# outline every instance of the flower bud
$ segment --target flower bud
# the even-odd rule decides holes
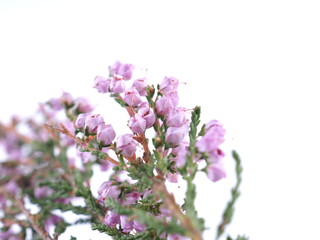
[[[110,83],[111,92],[116,93],[120,93],[124,92],[125,88],[125,84],[124,80],[118,80],[114,78],[113,78]]]
[[[113,228],[117,226],[116,225],[120,223],[120,215],[117,214],[113,212],[112,212],[105,214],[105,218],[104,220],[106,225],[108,225],[108,226]]]
[[[175,78],[171,77],[165,77],[160,85],[160,92],[165,95],[169,95],[173,93],[174,92],[176,92],[179,84],[179,80]]]
[[[91,114],[87,116],[85,120],[85,126],[86,130],[90,133],[96,133],[97,131],[98,126],[104,122],[103,117],[98,114]]]
[[[124,156],[132,157],[135,153],[138,143],[137,141],[133,139],[133,135],[131,134],[126,134],[118,137],[117,144],[117,148],[119,152],[120,153]]]
[[[132,72],[134,68],[134,66],[130,64],[125,64],[118,61],[113,64],[113,65],[109,67],[109,70],[112,75],[118,75],[122,76],[124,80],[130,80],[132,76]]]
[[[155,115],[150,108],[149,104],[146,102],[144,102],[139,105],[138,115],[139,114],[145,119],[146,123],[146,128],[148,128],[152,127],[156,119]]]
[[[87,118],[88,114],[86,113],[82,113],[78,115],[76,121],[74,123],[74,128],[76,129],[80,129],[80,130],[84,129],[85,125],[86,116]]]
[[[139,105],[142,101],[139,94],[137,90],[133,88],[130,88],[125,91],[124,101],[130,106],[135,106]]]
[[[174,105],[170,97],[164,96],[157,100],[156,105],[156,110],[158,114],[164,116],[168,114],[171,110],[173,110],[175,106]]]
[[[106,78],[102,76],[96,76],[94,82],[95,82],[93,87],[97,89],[99,93],[107,93],[109,91],[110,83],[111,80]]]
[[[167,130],[165,138],[166,142],[171,144],[173,146],[171,147],[177,146],[181,143],[186,133],[187,128],[184,126],[182,127],[169,127]]]
[[[113,125],[108,124],[106,125],[103,123],[99,125],[97,129],[97,141],[102,143],[103,145],[107,145],[111,144],[114,139],[116,135],[116,134],[112,126]]]
[[[134,133],[138,133],[143,134],[145,132],[146,128],[146,120],[138,114],[135,114],[135,116],[130,118],[129,123],[129,127]]]
[[[197,140],[196,146],[200,152],[208,152],[215,151],[219,146],[224,141],[225,129],[222,128],[222,125],[218,124],[211,124],[208,128],[206,124],[206,131],[203,137],[198,141]]]
[[[171,111],[170,111],[167,117],[166,121],[166,125],[169,127],[180,127],[186,123],[186,117],[184,112],[180,110],[173,110]]]
[[[133,86],[138,92],[141,96],[146,96],[147,94],[146,92],[147,82],[145,78],[139,78],[141,79],[136,79],[133,84]]]
[[[129,220],[127,216],[123,215],[120,216],[120,220],[121,228],[122,228],[124,233],[128,233],[133,230],[133,226],[134,222]]]
[[[215,182],[220,180],[221,179],[226,177],[226,173],[224,168],[221,162],[216,162],[218,163],[211,164],[207,169],[207,176],[211,181]]]

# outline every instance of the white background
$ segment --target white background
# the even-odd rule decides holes
[[[227,155],[225,159],[229,178],[215,184],[207,181],[201,174],[197,180],[199,213],[207,219],[207,226],[214,226],[219,220],[224,202],[228,199],[230,188],[234,181],[232,160],[230,156],[231,149],[236,149],[243,159],[244,173],[240,199],[236,206],[234,221],[228,229],[230,235],[245,234],[252,239],[320,239],[319,225],[320,203],[319,191],[320,175],[319,153],[320,119],[319,109],[320,97],[318,84],[320,75],[320,9],[318,1],[273,0],[263,1],[149,1],[132,0],[128,1],[44,1],[0,0],[0,119],[7,121],[12,114],[29,115],[36,109],[38,102],[60,96],[62,90],[70,92],[75,96],[86,96],[93,101],[107,101],[105,96],[98,95],[92,87],[95,75],[107,75],[109,65],[118,60],[134,64],[138,70],[147,68],[151,83],[159,83],[166,74],[188,84],[180,86],[181,105],[187,107],[202,106],[204,123],[215,118],[224,123],[227,133],[226,141],[223,148]],[[102,108],[102,113],[109,121],[117,121],[116,105],[110,104],[109,108]],[[72,233],[80,239],[109,239],[78,230]],[[214,239],[215,227],[205,233],[205,239]],[[60,239],[69,239],[70,231]]]

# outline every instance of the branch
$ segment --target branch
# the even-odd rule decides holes
[[[33,215],[25,208],[23,200],[19,199],[16,199],[16,203],[19,209],[24,213],[31,224],[33,229],[40,235],[43,240],[54,240],[58,238],[52,239],[50,236],[44,229],[40,227],[36,221],[35,216]]]

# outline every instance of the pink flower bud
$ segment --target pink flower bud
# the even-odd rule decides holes
[[[131,134],[126,134],[118,137],[117,144],[117,148],[120,153],[125,156],[131,157],[135,154],[136,148],[138,144],[138,142],[137,141],[133,139],[133,135]]]
[[[102,76],[96,76],[94,82],[94,88],[96,88],[97,89],[99,93],[107,93],[109,91],[110,83],[111,80],[106,78]]]
[[[85,127],[85,120],[88,115],[87,113],[83,113],[79,114],[75,122],[74,123],[74,128],[78,129],[82,129],[81,130]]]
[[[107,145],[111,144],[114,139],[116,135],[116,134],[112,126],[113,125],[108,124],[106,125],[103,123],[99,125],[97,129],[97,141],[101,142],[103,145]]]
[[[118,75],[122,76],[125,80],[127,80],[131,79],[132,75],[132,72],[134,68],[133,65],[129,64],[124,64],[118,61],[117,61],[110,67],[109,68],[110,73],[113,75]]]
[[[172,146],[177,146],[181,143],[183,139],[186,134],[187,129],[184,125],[183,127],[169,127],[167,130],[166,134],[165,139],[167,143],[171,143]]]
[[[138,114],[135,114],[135,116],[130,118],[129,123],[129,127],[134,133],[138,133],[143,134],[145,132],[146,128],[146,120]]]
[[[98,126],[104,122],[103,117],[98,114],[91,114],[87,116],[85,120],[85,127],[88,131],[90,133],[96,133],[97,131]]]
[[[66,92],[63,92],[60,98],[61,103],[69,107],[69,105],[70,107],[73,101],[73,98],[71,94]]]
[[[175,79],[177,78],[169,77],[165,77],[160,85],[160,92],[165,95],[169,95],[173,93],[174,92],[176,92],[179,84],[179,80]]]
[[[110,83],[111,92],[116,93],[121,93],[125,91],[125,84],[124,80],[120,80],[113,78]]]
[[[113,228],[117,226],[116,225],[120,223],[120,215],[117,214],[113,212],[109,212],[111,213],[107,213],[105,216],[105,219],[104,220],[106,225],[107,225]]]
[[[209,125],[209,127],[206,131],[203,137],[198,141],[197,140],[196,146],[200,152],[210,152],[216,150],[219,146],[224,140],[225,131],[220,124],[212,124],[214,125]]]
[[[152,127],[155,122],[156,118],[155,115],[150,108],[149,104],[146,102],[144,102],[139,105],[139,107],[138,114],[142,116],[145,119],[146,123],[146,128],[148,128]]]
[[[145,78],[140,78],[142,79],[136,79],[133,84],[133,86],[138,92],[141,96],[145,96],[148,94],[146,94],[147,82]]]
[[[134,222],[133,221],[129,221],[128,217],[124,215],[121,215],[120,217],[120,221],[121,227],[123,230],[123,232],[128,233],[133,230],[133,226]]]
[[[133,228],[138,232],[141,232],[145,230],[146,228],[146,226],[136,220],[134,220]]]
[[[130,88],[125,91],[124,101],[130,106],[135,106],[139,105],[142,101],[139,94],[137,90],[133,88]]]
[[[110,198],[118,199],[119,195],[120,195],[120,191],[118,187],[119,186],[114,185],[113,186],[111,181],[107,181],[103,183],[102,184],[98,190],[98,201],[102,202],[103,203],[106,199],[112,197]]]
[[[170,111],[174,109],[175,106],[174,105],[171,98],[166,96],[164,96],[157,100],[156,105],[156,110],[158,114],[163,116],[167,115]]]
[[[76,98],[75,103],[76,107],[80,113],[88,113],[92,111],[93,110],[93,106],[89,103],[88,99],[81,97],[77,99]]]
[[[226,177],[226,173],[224,168],[221,162],[216,162],[218,163],[211,164],[207,169],[207,176],[211,181],[215,182],[220,180],[221,179]]]
[[[180,127],[186,123],[186,118],[185,113],[181,110],[173,110],[171,111],[170,111],[167,117],[166,121],[166,125],[169,127]]]

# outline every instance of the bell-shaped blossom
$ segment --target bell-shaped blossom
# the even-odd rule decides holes
[[[189,144],[186,142],[181,142],[178,147],[172,149],[172,154],[176,155],[175,156],[173,159],[175,162],[175,166],[179,168],[183,167],[185,165],[186,161],[186,156],[188,152],[188,149],[187,151]]]
[[[111,92],[116,93],[121,93],[125,91],[125,84],[124,80],[113,78],[110,83],[110,86]]]
[[[74,123],[74,128],[77,129],[83,130],[85,126],[85,122],[86,118],[88,115],[87,113],[82,113],[78,115],[77,118]]]
[[[66,106],[69,107],[71,106],[73,102],[73,98],[71,94],[66,92],[63,92],[60,98],[61,103]]]
[[[106,199],[112,197],[110,198],[118,199],[119,196],[121,191],[119,190],[118,186],[114,185],[111,184],[114,184],[110,181],[105,181],[107,182],[102,183],[98,190],[98,201],[102,202],[103,203]]]
[[[169,95],[177,91],[179,83],[179,80],[173,77],[165,77],[160,85],[160,92],[165,95]]]
[[[105,214],[105,218],[104,220],[105,224],[112,228],[116,227],[117,224],[120,224],[120,215],[113,212],[109,212],[109,213],[107,212],[106,216]]]
[[[130,64],[125,64],[120,62],[120,61],[116,61],[112,66],[110,66],[109,70],[112,75],[118,75],[122,76],[124,80],[130,80],[132,76],[132,72],[134,68],[134,66]]]
[[[166,119],[166,125],[169,127],[179,127],[183,126],[186,122],[186,118],[185,114],[183,110],[173,110],[171,111],[170,111]]]
[[[157,100],[156,105],[156,110],[159,115],[165,116],[176,107],[175,106],[173,103],[171,98],[166,96],[164,96]]]
[[[146,120],[138,114],[135,114],[135,116],[130,118],[128,126],[134,133],[138,133],[143,134],[145,132],[146,128]]]
[[[98,114],[91,114],[87,116],[85,120],[85,126],[86,130],[90,133],[96,133],[99,125],[103,123],[104,121],[102,116]]]
[[[83,97],[80,97],[75,100],[75,106],[78,111],[78,112],[83,113],[87,113],[91,112],[94,108],[89,102],[89,100]]]
[[[219,162],[223,159],[225,155],[223,151],[222,150],[218,148],[219,149],[215,149],[214,151],[209,152],[208,157],[208,162],[214,163]]]
[[[124,94],[124,101],[130,106],[135,106],[139,105],[142,101],[140,97],[140,95],[138,91],[134,88],[130,88],[126,90]]]
[[[207,176],[211,181],[215,182],[220,180],[221,179],[226,177],[226,172],[222,163],[221,164],[221,161],[214,163],[215,164],[210,164],[208,168],[207,169]]]
[[[98,90],[98,92],[103,93],[107,93],[109,91],[110,83],[111,80],[102,76],[96,76],[94,82],[94,86],[92,86]]]
[[[146,128],[148,128],[152,127],[155,122],[156,119],[155,115],[150,108],[149,104],[146,102],[144,102],[139,105],[139,107],[138,114],[144,118],[146,122]]]
[[[53,227],[57,225],[61,220],[62,222],[62,218],[56,215],[55,215],[51,214],[53,215],[47,216],[49,217],[45,220],[44,227],[47,233],[48,232],[49,232],[51,227]]]
[[[136,89],[141,96],[145,96],[147,95],[146,90],[147,86],[148,86],[146,78],[139,78],[141,79],[137,79],[134,81],[132,86]]]
[[[48,103],[54,111],[57,111],[62,110],[63,106],[62,108],[61,101],[61,99],[55,98],[53,98],[49,100]]]
[[[122,201],[122,205],[130,205],[134,204],[141,198],[141,194],[139,192],[135,191],[131,192],[125,195],[125,200]]]
[[[208,152],[215,151],[219,146],[219,145],[223,143],[225,134],[225,129],[221,126],[223,125],[217,124],[219,125],[213,125],[209,127],[202,138],[198,141],[197,140],[196,146],[200,152]]]
[[[133,227],[136,231],[137,232],[141,232],[145,230],[146,228],[147,227],[143,224],[136,220],[134,220]]]
[[[131,134],[125,134],[120,136],[119,136],[117,140],[117,148],[120,153],[124,156],[132,157],[135,154],[138,143],[137,141],[133,139],[133,135]]]
[[[131,222],[128,217],[124,215],[121,215],[120,217],[120,221],[121,227],[123,231],[123,232],[128,233],[133,230],[133,227],[134,223],[131,219]]]
[[[167,143],[171,143],[171,145],[172,147],[177,146],[181,143],[183,139],[187,132],[187,128],[184,126],[182,127],[169,127],[167,130],[166,134],[165,139]]]
[[[101,123],[102,124],[98,125],[97,132],[97,141],[102,143],[104,145],[108,145],[112,143],[112,142],[115,138],[116,134],[111,124],[107,124]]]

